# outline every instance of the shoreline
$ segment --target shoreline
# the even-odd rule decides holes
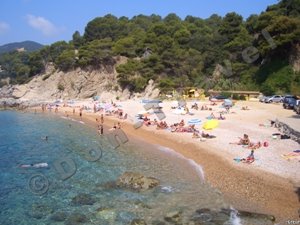
[[[149,143],[158,145],[169,148],[180,154],[186,158],[193,160],[203,168],[204,172],[205,182],[207,182],[213,187],[221,191],[226,201],[238,210],[242,210],[273,215],[275,216],[277,222],[285,222],[290,219],[296,219],[298,215],[299,204],[295,191],[294,186],[289,180],[264,171],[259,171],[259,174],[255,171],[233,167],[230,163],[214,154],[204,148],[200,148],[192,143],[181,143],[175,138],[171,139],[161,131],[159,136],[151,131],[144,128],[135,129],[131,123],[125,123],[122,128],[127,135],[137,138]],[[111,126],[117,120],[105,117]]]
[[[218,154],[211,151],[210,146],[201,146],[201,148],[193,143],[188,142],[183,142],[175,137],[173,138],[164,131],[154,131],[146,127],[135,129],[132,123],[105,115],[104,120],[105,132],[107,132],[107,127],[112,127],[113,123],[121,121],[123,130],[129,138],[139,139],[147,143],[169,148],[180,154],[185,158],[193,160],[203,168],[205,179],[211,186],[221,191],[227,203],[228,203],[238,210],[242,210],[259,213],[274,215],[277,223],[299,218],[298,217],[299,202],[292,182],[286,178],[261,170],[251,170],[248,168],[234,167],[229,161],[224,158],[220,158]],[[82,120],[92,127],[96,128],[96,123],[95,119],[100,116],[98,114],[88,113],[84,113]],[[68,107],[59,112],[58,115],[64,115],[62,111],[68,111],[70,118],[79,119],[79,115],[73,116],[71,112],[71,108]]]

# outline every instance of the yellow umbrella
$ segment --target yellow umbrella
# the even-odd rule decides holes
[[[214,129],[215,128],[219,125],[219,121],[214,119],[210,120],[209,120],[204,123],[203,128],[203,129],[208,130]]]

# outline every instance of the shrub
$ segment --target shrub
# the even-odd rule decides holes
[[[48,79],[51,75],[52,74],[47,74],[43,76],[42,80],[44,81]]]
[[[64,85],[63,86],[60,82],[57,87],[59,91],[64,91],[65,88]]]
[[[246,96],[244,95],[240,95],[239,98],[239,100],[246,100]]]
[[[221,92],[220,95],[225,96],[223,97],[230,98],[231,96],[232,95],[228,92]]]
[[[237,94],[233,94],[232,99],[235,100],[240,100],[240,96]]]

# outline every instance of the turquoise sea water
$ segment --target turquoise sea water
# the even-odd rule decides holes
[[[27,113],[21,113],[13,111],[0,111],[0,225],[27,224],[128,224],[134,219],[141,218],[153,225],[155,220],[164,221],[164,216],[171,212],[179,211],[188,216],[193,214],[196,209],[229,207],[224,201],[220,193],[203,182],[201,168],[192,162],[179,157],[168,149],[152,145],[136,140],[131,140],[115,149],[109,143],[106,136],[102,137],[98,136],[94,130],[84,124],[50,115]],[[160,186],[153,190],[138,192],[113,188],[109,184],[127,171],[137,172],[160,179]],[[63,181],[55,166],[56,161],[70,158],[76,167],[76,173]],[[72,199],[81,194],[88,194],[93,203],[84,205],[73,203]],[[96,162],[88,160],[86,149],[101,149],[102,155]],[[19,168],[21,164],[49,163],[47,168]],[[62,164],[66,170],[70,169],[67,165]],[[41,138],[48,135],[48,141]],[[77,223],[71,220],[77,216]],[[56,218],[60,216],[61,222]]]

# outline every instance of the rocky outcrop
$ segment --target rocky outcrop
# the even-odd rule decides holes
[[[117,179],[116,184],[117,187],[126,188],[137,191],[143,191],[148,190],[155,187],[159,185],[159,180],[155,179],[157,178],[150,177],[146,177],[143,175],[138,173],[130,172],[126,172],[123,174]]]
[[[142,219],[135,219],[131,221],[130,225],[147,225],[147,223]]]
[[[114,100],[118,99],[122,100],[126,100],[132,97],[156,98],[159,94],[159,90],[155,87],[154,82],[150,80],[144,92],[139,94],[132,94],[127,89],[122,90],[118,83],[117,78],[116,66],[127,62],[127,57],[116,57],[114,66],[110,65],[104,66],[96,70],[84,70],[79,68],[75,70],[67,72],[57,71],[52,64],[47,65],[45,74],[35,76],[29,83],[15,86],[9,85],[5,86],[0,89],[0,98],[11,98],[18,99],[22,101],[51,101],[59,99],[69,100],[70,99],[87,99],[95,96],[99,96],[101,100]]]
[[[294,71],[296,72],[300,72],[300,44],[298,43],[299,44],[295,44],[292,48],[292,52],[290,56],[290,63],[292,66]]]
[[[199,209],[192,215],[191,220],[192,221],[196,224],[213,224],[218,225],[231,224],[235,224],[234,221],[240,221],[240,224],[249,225],[261,224],[268,225],[273,225],[275,222],[275,217],[271,215],[252,212],[242,211],[237,211],[232,209],[228,209],[214,210],[206,208],[201,208],[203,209]]]
[[[67,225],[75,225],[84,224],[89,221],[87,217],[84,214],[75,212],[71,214],[67,219],[64,224]]]
[[[2,86],[4,87],[0,88],[0,99],[5,98],[12,98],[12,94],[14,91],[14,86],[10,85],[5,85],[7,86]]]
[[[71,204],[74,205],[93,205],[96,201],[91,195],[83,193],[81,193],[79,194],[73,198],[72,199]]]
[[[275,120],[275,127],[277,127],[279,131],[288,136],[293,140],[300,144],[300,132],[295,130],[285,123],[278,120]]]

